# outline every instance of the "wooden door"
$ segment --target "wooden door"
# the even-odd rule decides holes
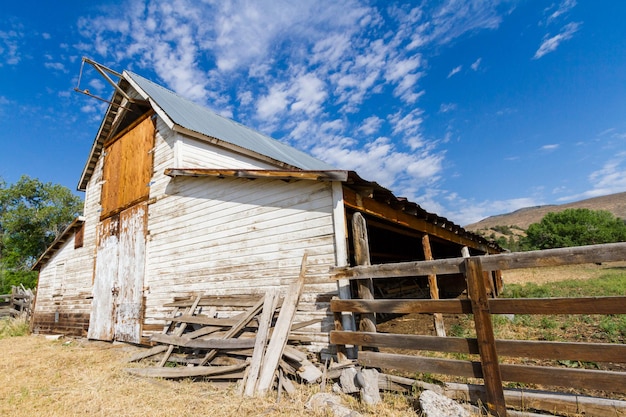
[[[143,280],[145,268],[145,260],[147,208],[147,204],[143,203],[123,211],[120,215],[119,226],[120,232],[117,281],[118,285],[115,303],[115,340],[136,343],[140,343],[143,302]]]
[[[101,218],[97,228],[96,262],[94,276],[92,308],[88,337],[101,340],[117,340],[139,343],[141,336],[141,325],[143,310],[143,285],[145,266],[145,255],[149,185],[153,172],[153,162],[152,151],[154,144],[155,127],[150,113],[146,113],[117,135],[104,144],[103,184],[101,194]]]
[[[142,203],[122,211],[119,215],[103,220],[98,226],[98,243],[93,291],[92,310],[88,338],[108,341],[115,340],[136,343],[140,343],[143,306],[143,280],[145,268],[145,259],[147,204]]]
[[[119,216],[113,216],[100,222],[97,227],[97,237],[96,260],[94,278],[92,305],[88,334],[88,338],[109,341],[113,340],[114,331],[115,299],[118,264],[119,236]]]

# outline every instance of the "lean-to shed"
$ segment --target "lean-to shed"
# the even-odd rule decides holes
[[[322,322],[303,330],[310,332],[314,347],[321,349],[327,344],[327,331],[333,326],[327,303],[334,296],[350,297],[351,291],[329,278],[331,267],[353,263],[349,223],[354,213],[361,212],[367,222],[372,263],[425,259],[421,238],[428,234],[433,258],[458,257],[465,246],[474,254],[500,252],[500,248],[448,221],[394,195],[389,190],[359,177],[355,172],[339,170],[307,154],[210,111],[132,72],[123,72],[90,151],[77,188],[85,192],[84,212],[38,260],[39,281],[32,325],[34,331],[86,335],[92,339],[140,342],[151,332],[162,330],[165,316],[171,311],[163,306],[177,298],[201,293],[206,295],[261,294],[270,287],[285,288],[298,276],[302,255],[308,251],[307,282],[298,310],[303,319],[320,318]],[[393,288],[381,286],[376,291],[402,297],[404,283]],[[419,281],[405,288],[419,288]]]

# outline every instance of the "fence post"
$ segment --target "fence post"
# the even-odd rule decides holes
[[[435,329],[437,336],[444,337],[446,336],[446,334],[443,317],[442,313],[433,313]],[[428,279],[430,295],[431,299],[439,299],[439,292],[436,273],[428,275]],[[425,260],[434,260],[428,234],[425,234],[422,238],[422,243]]]
[[[506,417],[507,413],[499,364],[495,344],[493,329],[482,267],[480,258],[470,258],[465,259],[465,273],[467,282],[468,294],[470,298],[474,320],[484,382],[487,395],[487,404],[490,412],[499,417]]]
[[[371,265],[370,258],[368,238],[366,222],[362,214],[357,212],[353,214],[352,222],[354,246],[355,258],[356,265]],[[374,293],[373,282],[371,278],[357,280],[358,296],[362,299],[374,299]],[[376,332],[376,318],[374,313],[361,313],[360,330],[368,332]]]

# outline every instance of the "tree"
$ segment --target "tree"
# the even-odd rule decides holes
[[[57,184],[45,183],[27,176],[22,176],[15,184],[7,186],[6,182],[0,179],[0,293],[5,293],[12,285],[23,284],[28,287],[33,287],[36,283],[36,273],[30,270],[37,259],[45,250],[63,231],[80,212],[82,208],[82,201],[67,188]]]
[[[529,250],[578,246],[626,241],[626,223],[621,219],[615,217],[611,212],[602,210],[576,209],[568,209],[559,212],[548,213],[539,223],[530,224],[523,242],[524,247]]]

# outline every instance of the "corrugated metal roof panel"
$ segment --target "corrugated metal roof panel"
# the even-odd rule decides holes
[[[308,170],[331,170],[336,169],[322,161],[277,140],[246,127],[232,120],[225,118],[202,106],[192,102],[132,72],[124,71],[124,75],[128,77],[142,89],[170,118],[176,124],[182,127],[209,137],[217,139],[301,169]]]

